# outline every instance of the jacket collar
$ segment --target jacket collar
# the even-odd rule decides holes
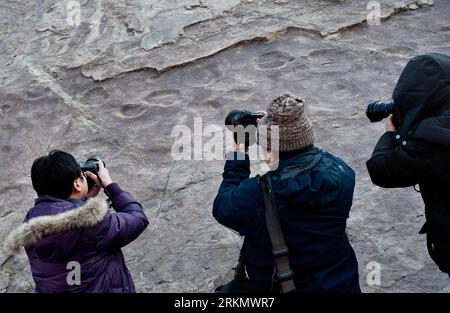
[[[104,198],[97,197],[89,199],[84,205],[77,208],[54,215],[34,217],[27,222],[22,224],[11,232],[7,237],[3,245],[4,252],[9,256],[17,254],[22,246],[26,247],[32,245],[45,236],[64,232],[80,228],[92,227],[102,221],[108,210],[108,205]],[[44,197],[48,200],[63,201],[53,197],[46,196],[37,199],[44,202]]]
[[[306,165],[313,161],[313,160],[317,154],[321,153],[321,150],[316,147],[312,146],[302,150],[298,151],[288,154],[280,155],[280,160],[278,166],[276,170],[272,171],[274,175],[275,174],[280,172],[286,167],[293,164],[305,163],[305,165]]]
[[[65,200],[63,199],[58,198],[48,195],[44,195],[42,196],[41,196],[36,199],[35,200],[35,205],[38,205],[39,203],[46,202],[60,202]]]

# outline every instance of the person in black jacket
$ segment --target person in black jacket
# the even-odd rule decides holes
[[[426,222],[419,233],[427,233],[427,243],[429,254],[442,272],[450,273],[450,57],[440,54],[432,53],[415,57],[409,61],[401,75],[393,93],[393,98],[396,109],[394,119],[392,114],[386,119],[386,132],[379,140],[371,157],[367,162],[367,167],[373,183],[384,188],[406,187],[418,185],[425,204],[425,210]],[[399,125],[394,125],[393,120],[399,120]]]

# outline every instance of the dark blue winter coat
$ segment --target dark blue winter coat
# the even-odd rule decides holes
[[[298,292],[360,292],[358,277],[358,266],[355,254],[346,235],[346,223],[352,203],[355,180],[355,173],[343,160],[312,146],[299,153],[282,157],[276,170],[269,172],[278,206],[281,225],[289,252],[290,265],[295,274],[294,279]],[[245,237],[243,251],[246,268],[250,280],[266,284],[271,282],[274,271],[274,259],[271,252],[271,244],[266,228],[263,201],[260,184],[257,177],[250,178],[250,164],[248,156],[238,158],[238,153],[228,153],[222,182],[213,206],[213,214],[218,222],[238,232]],[[316,165],[302,174],[296,175],[289,167],[297,165],[302,169],[317,158],[321,160]]]

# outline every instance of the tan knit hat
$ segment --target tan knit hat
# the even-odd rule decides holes
[[[271,140],[279,140],[279,152],[286,152],[300,150],[314,144],[314,135],[310,119],[305,115],[304,108],[305,103],[303,99],[299,97],[293,97],[288,94],[283,94],[273,99],[267,109],[267,114],[262,119],[260,123],[262,127],[258,127],[258,136],[259,144],[266,149],[272,149]],[[272,127],[276,125],[279,127]]]

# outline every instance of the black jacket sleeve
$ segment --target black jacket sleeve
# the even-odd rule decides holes
[[[436,163],[436,147],[429,143],[423,141],[412,139],[403,142],[399,142],[395,139],[396,133],[392,132],[386,132],[379,140],[370,159],[366,163],[369,174],[373,183],[381,187],[390,188],[412,186],[437,174],[436,172],[439,167]]]

